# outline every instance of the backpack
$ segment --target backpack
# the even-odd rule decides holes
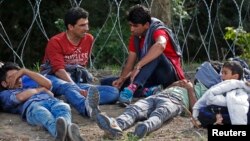
[[[221,81],[220,71],[223,64],[217,61],[209,61],[211,62],[206,61],[200,65],[197,69],[195,74],[195,78],[194,82],[200,81],[198,82],[202,83],[206,88],[209,88],[216,84],[220,83],[222,80]]]
[[[94,81],[94,77],[93,76],[85,67],[78,65],[67,65],[66,64],[65,69],[69,74],[70,72],[70,75],[72,79],[75,83],[92,83]],[[50,61],[46,61],[45,63],[41,65],[41,72],[39,72],[43,75],[52,74],[52,68],[49,62]]]
[[[195,76],[195,82],[198,80],[205,86],[208,88],[209,88],[214,85],[217,84],[222,81],[220,77],[220,72],[223,65],[223,63],[218,61],[206,61],[203,63],[197,68]],[[227,60],[232,61],[236,61],[240,63],[240,64],[243,68],[243,78],[246,80],[250,80],[250,73],[249,66],[246,62],[246,61],[238,57],[233,57],[235,58],[230,58]]]

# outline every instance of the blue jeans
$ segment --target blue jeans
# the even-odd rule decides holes
[[[57,134],[56,129],[56,122],[57,118],[62,117],[66,120],[67,123],[71,123],[71,110],[69,105],[55,98],[52,98],[48,99],[39,101],[35,101],[30,104],[26,111],[26,118],[28,123],[32,125],[36,125],[45,127],[50,133],[52,136],[56,137]]]
[[[175,100],[175,102],[169,99],[169,97],[163,94],[159,94],[157,95],[153,95],[146,98],[138,101],[134,104],[128,106],[122,114],[116,118],[116,120],[119,126],[123,130],[124,130],[130,127],[135,124],[135,122],[143,120],[146,120],[142,122],[148,127],[148,132],[151,132],[160,128],[165,121],[178,115],[182,112],[182,105],[181,101]]]
[[[118,100],[119,96],[119,92],[117,88],[109,86],[105,86],[97,85],[86,84],[80,83],[76,85],[75,83],[71,83],[64,81],[60,79],[55,76],[51,75],[46,75],[47,78],[51,81],[53,86],[52,91],[56,96],[64,95],[64,96],[68,103],[72,105],[81,115],[86,116],[87,116],[87,114],[85,106],[85,97],[80,94],[79,90],[81,89],[88,90],[89,87],[92,86],[96,86],[99,92],[100,96],[100,100],[99,104],[110,104],[114,103]]]
[[[178,77],[174,68],[174,67],[168,58],[164,55],[160,55],[160,56],[150,62],[141,68],[140,72],[138,74],[135,78],[134,83],[141,87],[150,87],[158,85],[162,85],[164,88],[168,86],[174,82],[178,80]],[[112,85],[112,82],[118,78],[116,77],[107,77],[102,79],[101,79],[100,83],[102,84],[100,85]],[[126,80],[126,81],[121,88],[122,89],[130,84],[129,80]]]

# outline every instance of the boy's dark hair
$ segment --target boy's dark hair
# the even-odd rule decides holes
[[[143,24],[143,25],[147,23],[147,22],[151,23],[151,17],[150,10],[144,6],[142,5],[137,4],[137,5],[131,7],[128,12],[127,15],[127,19],[128,21],[133,23],[134,24]]]
[[[84,19],[88,18],[89,14],[86,10],[80,7],[74,7],[70,9],[69,9],[65,15],[64,19],[64,23],[66,27],[67,30],[68,28],[68,24],[73,25],[75,25],[78,20],[82,18]]]
[[[216,71],[218,74],[221,72],[221,67],[222,69],[223,63],[222,62],[215,60],[214,62],[213,60],[211,61],[210,62],[212,66]]]
[[[1,82],[6,80],[7,74],[8,71],[13,70],[20,70],[20,67],[15,63],[11,62],[7,62],[3,64],[0,68],[0,91],[6,88],[2,87]]]
[[[235,61],[228,61],[224,63],[223,66],[224,67],[230,69],[232,72],[232,74],[238,74],[239,76],[238,80],[239,78],[239,80],[242,79],[243,75],[243,68],[239,62]]]

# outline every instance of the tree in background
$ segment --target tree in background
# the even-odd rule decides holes
[[[96,38],[93,52],[92,65],[98,68],[103,68],[109,64],[120,66],[126,61],[128,36],[130,32],[125,17],[126,12],[130,6],[139,3],[151,7],[152,14],[166,23],[176,33],[183,51],[183,59],[187,62],[207,60],[219,60],[241,54],[234,53],[229,47],[231,45],[224,37],[225,32],[225,27],[242,27],[246,31],[250,30],[250,23],[249,9],[250,1],[234,0],[220,1],[222,0],[154,0],[101,0],[96,1],[90,0],[85,0],[79,5],[89,11],[90,31]],[[34,64],[38,65],[42,60],[44,53],[44,49],[49,38],[63,29],[56,28],[58,19],[63,19],[65,11],[76,4],[71,3],[81,1],[56,0],[52,1],[38,0],[12,1],[4,0],[0,2],[0,60],[5,61],[19,61],[20,58],[24,63],[26,67],[33,67]],[[13,53],[13,49],[21,57],[19,58]]]
[[[172,12],[171,7],[171,0],[153,0],[151,10],[152,17],[153,16],[159,19],[165,23],[165,24],[170,25],[172,24],[171,19],[172,19],[171,14],[172,13],[171,10]]]

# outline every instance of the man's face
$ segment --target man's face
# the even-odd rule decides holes
[[[239,75],[237,74],[232,74],[232,72],[229,68],[225,67],[223,67],[221,73],[221,77],[223,81],[225,80],[238,79],[239,77]]]
[[[71,30],[74,35],[80,38],[82,38],[85,34],[85,33],[89,31],[89,23],[88,19],[84,19],[82,17],[81,20],[80,18],[74,26],[70,26],[72,27]]]
[[[149,27],[149,23],[147,21],[147,23],[143,25],[144,24],[135,24],[131,22],[129,22],[130,30],[132,34],[132,35],[137,36],[141,36],[146,32]]]
[[[6,88],[9,89],[10,89],[9,85],[12,80],[13,82],[13,79],[16,72],[17,74],[18,70],[9,70],[7,73],[6,80],[1,82],[1,85]],[[15,83],[14,87],[11,89],[20,88],[22,87],[22,82],[21,78],[18,78]]]

